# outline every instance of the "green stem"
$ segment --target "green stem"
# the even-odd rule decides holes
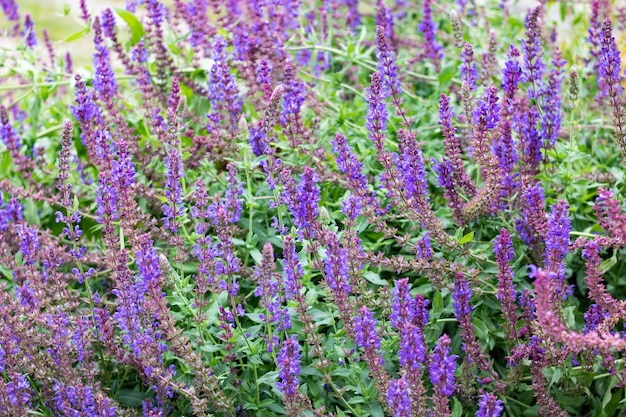
[[[246,239],[246,252],[245,256],[244,265],[248,264],[250,249],[252,245],[253,231],[252,233],[253,225],[253,219],[254,197],[252,193],[252,183],[250,173],[250,165],[247,156],[246,148],[242,146],[242,152],[243,166],[245,174],[246,182],[248,218],[248,233]]]
[[[304,46],[291,47],[285,48],[289,51],[316,50],[330,52],[334,54],[350,60],[357,64],[374,71],[376,70],[376,62],[369,60],[357,58],[341,50],[323,45],[308,45]],[[439,80],[437,76],[432,76],[418,73],[409,70],[405,70],[404,73],[410,76],[424,81],[428,81],[434,84],[439,84]],[[453,78],[452,83],[461,84],[461,80]]]
[[[96,335],[97,340],[100,340],[100,335],[99,330],[95,316],[95,305],[93,299],[93,292],[89,283],[89,278],[85,276],[84,268],[80,259],[76,256],[76,261],[77,267],[83,279],[86,288],[88,292],[88,297],[89,303],[91,310],[91,315],[92,321]],[[68,220],[67,226],[70,231],[73,229],[72,224],[68,221],[71,217],[70,212],[70,208],[67,206],[65,206],[65,213]],[[102,349],[98,349],[98,355],[100,359],[102,366],[106,365],[102,351]],[[74,253],[77,253],[79,249],[76,240],[72,239],[72,246]]]

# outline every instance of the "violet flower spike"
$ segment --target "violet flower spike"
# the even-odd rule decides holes
[[[326,279],[331,289],[337,292],[343,301],[346,301],[350,293],[351,289],[349,282],[348,266],[347,261],[347,250],[341,247],[336,235],[332,234],[326,253],[325,264],[325,269]]]
[[[444,137],[444,142],[445,152],[450,164],[450,177],[456,186],[460,187],[472,198],[476,192],[476,187],[472,179],[466,174],[462,157],[462,151],[460,142],[456,135],[457,130],[453,123],[454,114],[450,105],[450,98],[442,93],[439,103],[439,123],[442,127],[442,134]]]
[[[316,227],[319,210],[320,192],[316,185],[317,177],[315,171],[309,167],[305,167],[301,180],[295,190],[285,190],[283,198],[285,199],[294,219],[294,223],[298,228],[298,234],[301,239],[314,239],[317,235]]]
[[[545,196],[544,191],[540,183],[536,183],[535,185],[527,188],[523,191],[520,210],[520,219],[516,220],[516,230],[520,235],[521,239],[530,247],[534,247],[540,242],[542,242],[546,232],[545,228],[546,226],[547,216],[545,216]]]
[[[283,259],[282,261],[284,278],[283,280],[285,288],[285,297],[288,299],[295,299],[302,287],[301,281],[304,275],[304,271],[297,254],[294,242],[290,235],[287,235],[283,242]]]
[[[293,65],[287,64],[284,72],[283,91],[281,91],[283,99],[283,103],[280,121],[281,125],[286,126],[292,117],[298,117],[302,106],[306,98],[306,87],[303,82],[296,80]]]
[[[348,183],[353,191],[362,195],[369,194],[366,178],[362,171],[363,169],[363,165],[350,147],[346,138],[342,134],[338,133],[332,143],[332,148],[336,155],[337,156],[336,161],[340,172],[344,173]]]
[[[583,331],[584,335],[591,331],[597,330],[597,327],[604,322],[604,320],[610,317],[608,311],[604,310],[596,304],[592,304],[589,308],[584,314],[585,325]]]
[[[87,5],[87,1],[85,0],[80,0],[80,9],[81,13],[80,18],[86,22],[88,22],[91,18]]]
[[[182,188],[181,179],[184,174],[182,158],[176,147],[172,146],[165,161],[166,177],[166,187],[165,196],[168,202],[162,205],[163,215],[164,227],[174,234],[178,233],[178,225],[177,218],[181,217],[184,213],[182,205]]]
[[[528,93],[529,98],[534,99],[538,99],[540,95],[543,75],[545,71],[545,64],[543,61],[542,37],[541,30],[542,28],[540,19],[543,5],[537,4],[529,13],[526,20],[526,38],[521,40],[521,49],[524,54],[524,61],[522,81],[529,84]]]
[[[430,237],[428,232],[424,232],[423,238],[419,239],[416,245],[416,249],[417,259],[428,260],[432,259],[433,254]]]
[[[8,21],[20,21],[19,9],[17,3],[13,0],[4,0],[0,1],[0,5]]]
[[[543,97],[543,113],[541,121],[541,135],[544,139],[544,148],[551,148],[555,146],[561,124],[561,86],[564,76],[563,67],[567,61],[562,58],[561,52],[557,46],[554,52],[554,60],[552,61],[554,66],[550,71],[547,84],[545,83],[541,93]]]
[[[522,74],[522,69],[518,61],[520,54],[519,50],[512,45],[511,44],[507,57],[507,61],[505,62],[505,66],[502,71],[502,82],[501,86],[504,92],[503,106],[512,107],[514,103],[512,102],[519,88],[519,84]]]
[[[516,130],[519,134],[520,142],[520,159],[521,163],[520,170],[523,174],[534,175],[538,172],[542,157],[542,151],[543,143],[541,139],[540,133],[537,128],[537,123],[540,118],[540,112],[537,106],[533,105],[525,112],[521,116],[519,120],[516,124]]]
[[[213,111],[221,110],[228,115],[232,131],[237,129],[238,121],[242,111],[243,102],[241,97],[234,77],[227,62],[228,57],[226,49],[228,44],[223,37],[217,36],[213,42],[213,58],[214,62],[210,70],[209,97]]]
[[[548,216],[547,229],[547,233],[545,241],[546,249],[544,261],[546,269],[555,273],[557,278],[556,289],[557,293],[563,297],[569,296],[567,288],[565,288],[566,274],[566,269],[564,261],[565,256],[568,252],[569,242],[569,234],[571,230],[570,220],[568,215],[569,207],[566,201],[560,199],[552,208],[551,212]]]
[[[501,124],[501,135],[498,140],[494,141],[492,150],[498,159],[499,165],[502,175],[502,186],[500,194],[501,202],[501,206],[504,210],[507,205],[507,199],[514,194],[519,185],[518,177],[519,173],[515,172],[515,166],[518,161],[516,143],[513,138],[511,124],[509,120],[504,120]]]
[[[381,347],[381,340],[376,329],[377,321],[373,316],[373,314],[367,307],[363,307],[359,310],[359,314],[355,318],[356,337],[355,341],[359,347],[366,349],[367,348],[371,348],[379,351]]]
[[[622,159],[626,158],[626,113],[624,109],[623,88],[621,82],[622,81],[620,52],[616,45],[615,39],[612,34],[612,25],[611,20],[607,18],[604,22],[601,34],[601,44],[600,55],[596,66],[597,72],[598,85],[602,91],[602,97],[608,98],[610,107],[612,110],[612,118],[613,125],[622,154]]]
[[[517,316],[516,309],[516,304],[517,294],[513,282],[514,275],[511,265],[515,255],[509,232],[503,227],[500,232],[493,245],[493,249],[498,267],[498,288],[496,296],[502,305],[502,313],[504,317],[508,322],[509,338],[514,340],[517,336],[516,331]]]
[[[402,90],[398,74],[398,70],[394,54],[388,42],[388,38],[385,34],[384,28],[381,26],[376,26],[376,39],[377,51],[376,53],[378,61],[377,68],[385,87],[385,90],[393,94],[401,95]]]
[[[418,145],[416,138],[411,134],[401,129],[398,133],[399,144],[398,149],[398,154],[395,154],[396,164],[404,185],[406,194],[409,199],[414,198],[427,201],[429,200],[427,187],[426,172],[423,159],[422,152]]]
[[[455,282],[453,296],[454,302],[453,304],[456,317],[459,322],[463,322],[464,318],[470,315],[474,307],[470,304],[470,300],[472,296],[472,291],[469,282],[464,279],[458,278]]]
[[[456,370],[456,355],[450,355],[450,340],[447,334],[443,334],[440,338],[431,356],[429,371],[430,380],[433,386],[434,392],[433,400],[434,404],[434,416],[444,416],[449,415],[449,398],[454,392],[454,374]]]
[[[479,409],[476,414],[476,417],[499,417],[504,409],[502,401],[497,399],[495,395],[491,393],[485,393],[485,392],[481,394],[479,401]]]
[[[413,323],[415,311],[415,301],[410,294],[410,287],[408,278],[404,278],[396,281],[396,285],[393,291],[393,296],[392,309],[390,319],[392,327],[399,330],[405,323]]]
[[[443,57],[443,48],[436,40],[436,26],[433,20],[432,7],[432,0],[424,0],[423,5],[423,15],[422,20],[418,27],[418,31],[423,34],[423,41],[424,55],[433,61],[436,69],[438,70],[440,66],[440,62]]]
[[[384,153],[384,146],[385,134],[387,127],[387,122],[388,114],[386,106],[386,99],[389,93],[383,83],[382,77],[377,71],[371,75],[371,86],[366,91],[366,98],[369,103],[369,109],[366,118],[366,127],[370,133],[369,138],[375,145],[377,150],[380,154]]]
[[[411,400],[409,383],[406,380],[405,376],[400,377],[402,378],[392,380],[387,395],[387,402],[393,413],[394,417],[411,417]]]
[[[279,375],[280,382],[277,383],[278,388],[285,396],[293,396],[298,392],[299,382],[297,377],[300,373],[300,351],[299,344],[295,335],[293,335],[284,341],[278,355],[277,359],[279,367]]]
[[[478,75],[478,71],[476,63],[474,60],[474,54],[472,44],[465,42],[462,49],[461,56],[461,80],[468,83],[472,91],[475,91],[477,87]]]
[[[102,37],[102,27],[100,17],[96,16],[94,23],[94,34],[95,52],[93,56],[93,62],[95,73],[93,84],[96,91],[100,94],[100,98],[104,101],[110,101],[117,92],[118,86],[114,71],[111,66],[109,55],[109,50]]]
[[[24,41],[25,45],[31,49],[34,49],[37,45],[37,39],[36,34],[34,28],[34,24],[30,15],[31,14],[26,14],[24,20],[24,29],[22,34],[24,37]]]

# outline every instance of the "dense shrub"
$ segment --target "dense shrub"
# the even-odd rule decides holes
[[[618,416],[625,411],[626,289],[623,275],[626,220],[622,207],[626,129],[619,40],[626,23],[626,10],[600,0],[584,6],[543,2],[529,9],[524,19],[510,3],[372,1],[222,0],[127,1],[127,7],[95,14],[84,0],[78,4],[84,29],[57,44],[17,0],[2,0],[7,46],[1,56],[0,167],[0,416],[205,416],[522,416]],[[64,55],[58,48],[93,37],[92,66],[80,67],[80,49]]]

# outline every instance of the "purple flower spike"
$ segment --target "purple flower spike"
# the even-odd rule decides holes
[[[498,159],[499,164],[502,175],[502,187],[500,195],[501,199],[501,206],[505,208],[507,198],[513,195],[520,183],[517,181],[518,173],[514,172],[515,166],[518,161],[516,146],[516,142],[513,140],[511,124],[509,120],[504,120],[501,124],[501,135],[493,144],[492,150]]]
[[[96,51],[93,56],[93,62],[95,71],[94,82],[93,81],[94,88],[100,95],[103,100],[109,100],[116,94],[118,86],[114,71],[111,66],[109,55],[109,51],[102,37],[102,27],[100,17],[96,17],[94,23],[94,37],[95,49]]]
[[[567,61],[562,58],[561,51],[557,47],[554,52],[554,58],[552,62],[554,66],[550,71],[548,77],[548,81],[544,86],[542,90],[542,94],[544,98],[544,103],[543,107],[544,111],[541,122],[541,135],[544,139],[544,147],[551,148],[555,145],[561,125],[561,86],[564,75],[563,67]]]
[[[376,329],[377,321],[373,316],[373,313],[365,306],[359,310],[359,314],[354,318],[356,333],[355,341],[358,346],[364,349],[369,349],[380,350],[381,346],[381,339]]]
[[[623,90],[621,82],[623,78],[621,74],[621,63],[620,52],[616,45],[615,39],[612,34],[612,25],[611,20],[607,18],[604,22],[601,35],[601,44],[600,55],[596,66],[597,74],[598,84],[602,91],[602,97],[608,98],[610,106],[612,110],[612,121],[615,132],[617,136],[617,141],[620,146],[623,158],[626,158],[626,113],[624,109]]]
[[[284,77],[283,106],[280,120],[282,125],[285,126],[291,118],[299,115],[301,108],[306,98],[306,91],[304,83],[295,79],[293,67],[290,63],[285,66]]]
[[[298,233],[301,239],[312,239],[317,235],[316,226],[316,221],[319,214],[320,191],[316,185],[317,177],[314,170],[309,167],[305,167],[300,182],[294,190],[285,189],[283,193],[283,198],[286,202],[294,218],[294,223],[298,228]]]
[[[453,295],[454,303],[454,308],[457,319],[460,323],[463,319],[463,317],[469,316],[473,308],[470,304],[470,300],[472,295],[472,291],[470,285],[468,281],[462,278],[458,278],[455,283]]]
[[[429,232],[425,232],[423,238],[419,239],[416,245],[416,251],[418,259],[428,260],[432,258],[433,254],[430,237],[428,233]]]
[[[325,261],[325,267],[326,279],[331,289],[338,292],[343,298],[347,298],[350,293],[351,289],[349,281],[347,258],[347,250],[341,247],[336,236],[333,234],[328,245],[327,253]]]
[[[456,355],[450,355],[450,338],[445,334],[441,336],[431,358],[429,372],[431,382],[435,389],[436,395],[443,395],[447,397],[451,396],[454,392],[454,375],[456,368]]]
[[[472,90],[476,90],[477,86],[478,76],[478,71],[477,66],[474,60],[474,54],[472,46],[470,43],[466,42],[463,47],[461,54],[461,58],[462,62],[461,67],[461,80],[468,83],[471,89]]]
[[[116,24],[115,22],[115,18],[111,9],[107,9],[102,13],[101,23],[104,34],[107,38],[113,38],[116,36],[115,31]]]
[[[145,47],[145,43],[143,38],[133,49],[131,54],[132,60],[139,63],[143,63],[147,62],[148,58],[148,51]]]
[[[425,0],[423,4],[423,15],[422,20],[418,27],[419,32],[423,34],[423,47],[425,56],[433,60],[436,68],[439,68],[440,61],[443,57],[442,47],[437,43],[435,35],[436,31],[436,26],[433,20],[432,9],[432,0]]]
[[[89,22],[89,21],[91,17],[88,9],[87,2],[86,0],[80,0],[80,7],[81,13],[80,18],[84,20],[85,22]]]
[[[375,145],[379,153],[384,152],[384,146],[385,132],[387,128],[387,123],[388,113],[386,107],[386,100],[388,96],[388,92],[383,83],[381,74],[374,72],[371,77],[371,86],[366,91],[366,98],[369,103],[369,109],[366,118],[366,127],[370,133],[369,137]]]
[[[411,417],[411,400],[409,384],[404,376],[399,379],[393,380],[390,385],[387,395],[387,402],[393,413],[394,417]]]
[[[283,343],[277,358],[279,367],[279,374],[280,382],[277,383],[278,388],[284,395],[295,395],[299,387],[299,382],[297,377],[300,373],[300,359],[299,344],[294,334],[290,338],[285,340]]]
[[[500,234],[496,239],[493,246],[493,250],[496,256],[496,260],[498,265],[498,288],[497,297],[502,304],[502,310],[503,316],[507,319],[509,328],[509,336],[511,339],[515,338],[517,317],[515,304],[517,297],[513,282],[513,271],[510,265],[515,256],[509,232],[503,227]]]
[[[166,176],[166,190],[165,195],[167,199],[167,203],[162,205],[164,226],[168,230],[175,234],[178,232],[178,225],[177,218],[183,215],[182,198],[182,190],[181,179],[184,173],[182,159],[176,147],[171,147],[168,156],[165,161],[165,167],[167,171]]]
[[[499,98],[497,97],[498,90],[496,86],[493,85],[487,88],[482,98],[478,100],[476,108],[473,117],[475,126],[476,124],[477,128],[488,130],[495,128],[499,120],[500,107],[498,103]]]
[[[3,232],[7,230],[10,224],[20,222],[23,218],[23,208],[15,197],[11,197],[9,201],[5,203],[0,194],[0,232]]]
[[[27,226],[21,225],[17,225],[17,233],[20,240],[19,246],[25,263],[29,265],[34,263],[36,261],[38,253],[40,246],[39,237],[37,229]]]
[[[521,219],[516,220],[516,229],[520,235],[521,239],[529,246],[534,248],[543,238],[545,234],[545,224],[547,219],[545,215],[545,197],[544,190],[539,182],[533,186],[526,188],[522,195],[520,211]]]
[[[502,71],[502,88],[504,92],[504,104],[508,106],[513,104],[508,102],[512,100],[518,90],[518,86],[522,75],[522,69],[518,61],[521,52],[511,44],[508,56],[508,58]]]
[[[411,323],[414,321],[415,307],[415,302],[410,293],[410,286],[407,278],[396,281],[396,286],[394,289],[393,295],[392,312],[390,317],[392,326],[397,329],[401,327],[401,324],[407,322]]]
[[[27,46],[32,49],[37,46],[37,39],[36,34],[34,28],[34,24],[31,18],[30,14],[26,14],[24,21],[24,29],[22,34],[24,37],[24,41]]]
[[[609,313],[601,308],[596,304],[592,304],[589,308],[584,314],[585,325],[583,331],[586,334],[597,329],[598,325],[602,324],[606,318],[610,317]]]
[[[499,417],[504,409],[502,401],[498,400],[496,396],[490,393],[484,393],[480,395],[479,404],[479,409],[476,414],[476,417]]]
[[[20,17],[18,9],[18,5],[16,4],[15,0],[0,0],[0,6],[9,21],[19,21]]]
[[[388,39],[382,26],[377,26],[376,31],[377,52],[378,64],[378,72],[382,78],[385,89],[396,94],[401,93],[401,85],[398,76],[398,70],[393,52],[388,42]]]
[[[521,48],[524,54],[524,58],[523,81],[529,84],[528,93],[529,98],[536,99],[540,96],[540,91],[543,75],[545,71],[545,64],[543,61],[543,52],[541,40],[541,36],[542,28],[540,19],[543,5],[538,4],[530,11],[526,21],[526,38],[521,41]]]
[[[601,38],[601,47],[599,59],[597,65],[597,69],[598,83],[604,97],[608,97],[613,94],[621,96],[623,88],[619,82],[621,79],[620,68],[621,70],[621,61],[620,52],[617,47],[615,39],[612,33],[612,24],[610,19],[606,19],[602,27]]]
[[[545,268],[549,271],[555,273],[558,281],[556,287],[557,295],[567,296],[567,289],[564,288],[566,277],[565,275],[566,271],[564,259],[568,251],[569,241],[569,234],[571,230],[570,220],[568,215],[569,207],[566,201],[561,200],[552,207],[552,212],[548,215],[547,232],[545,243],[546,247],[545,258]]]
[[[351,189],[356,192],[363,195],[368,193],[367,181],[365,176],[362,172],[363,166],[361,162],[350,147],[346,138],[342,135],[338,133],[336,137],[332,142],[332,150],[336,153],[337,157],[336,161],[339,169],[346,177]]]
[[[428,195],[426,175],[422,153],[414,136],[402,129],[398,133],[399,144],[398,151],[396,155],[396,164],[400,173],[406,192],[408,199],[417,198],[422,198],[428,200]]]
[[[221,110],[228,115],[231,125],[231,129],[236,130],[239,117],[242,111],[243,102],[241,97],[234,77],[230,72],[230,68],[228,64],[227,43],[223,37],[216,37],[213,42],[213,58],[214,62],[210,72],[209,95],[213,111],[217,111]]]
[[[538,172],[540,163],[542,159],[542,155],[541,151],[543,144],[539,132],[536,127],[538,121],[540,117],[539,109],[535,106],[531,106],[528,110],[524,112],[516,126],[520,138],[521,158],[523,166],[519,169],[533,176]]]

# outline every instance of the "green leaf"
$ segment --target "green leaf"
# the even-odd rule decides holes
[[[371,271],[368,271],[363,274],[364,278],[371,283],[376,285],[383,286],[388,286],[388,282],[386,280],[382,279],[381,279],[379,274]]]
[[[34,201],[29,199],[25,201],[23,205],[24,209],[23,211],[23,215],[27,222],[31,224],[37,224],[37,225],[41,224],[40,218],[37,207]]]
[[[611,268],[617,264],[616,252],[614,252],[613,256],[610,258],[603,260],[600,264],[598,269],[599,269],[602,274],[608,272]]]
[[[256,381],[258,385],[260,385],[264,384],[272,386],[277,381],[278,377],[278,371],[270,371],[265,374],[259,378]]]
[[[64,39],[64,42],[68,43],[76,40],[81,38],[90,32],[90,29],[91,28],[87,27],[71,35]]]
[[[456,63],[444,66],[444,68],[439,72],[438,77],[440,88],[446,88],[451,82],[454,76],[458,70]]]
[[[131,45],[135,45],[139,43],[143,37],[145,32],[143,27],[141,23],[134,14],[124,9],[116,8],[115,11],[126,23],[130,27],[131,31]]]
[[[468,243],[472,241],[474,236],[474,231],[472,231],[462,237],[459,243],[462,245],[466,243]]]
[[[35,97],[31,106],[30,111],[30,122],[32,127],[31,136],[35,137],[37,136],[38,124],[39,117],[41,110],[41,101],[39,97]]]
[[[550,380],[549,387],[550,388],[555,384],[559,382],[563,374],[563,373],[562,369],[558,368],[555,368],[553,372]]]
[[[463,411],[461,403],[456,399],[458,398],[454,397],[452,398],[453,402],[453,406],[451,416],[454,417],[461,417],[462,415],[462,411]]]
[[[262,254],[259,250],[255,248],[250,251],[250,256],[254,259],[255,263],[260,264],[262,261]]]
[[[604,397],[602,401],[602,406],[603,410],[611,401],[613,396],[612,390],[614,386],[615,387],[617,380],[616,376],[612,376],[607,388],[606,388]]]
[[[434,318],[438,318],[440,315],[442,311],[444,306],[443,301],[443,297],[439,291],[437,291],[434,296],[432,304],[431,315]]]
[[[124,406],[129,407],[140,407],[145,399],[146,395],[140,391],[136,391],[127,389],[121,389],[115,398],[115,400]]]

